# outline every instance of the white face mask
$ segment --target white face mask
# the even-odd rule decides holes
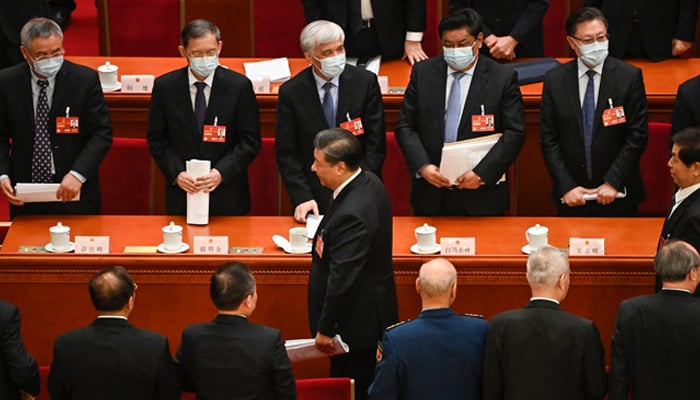
[[[473,52],[473,48],[476,42],[472,46],[466,47],[461,47],[451,48],[443,47],[443,56],[446,63],[451,67],[456,70],[461,70],[465,68],[472,63],[475,57]]]
[[[346,63],[346,56],[344,52],[335,56],[329,57],[322,59],[315,59],[321,63],[321,71],[325,76],[330,78],[334,78],[340,75],[344,70]]]
[[[580,56],[581,61],[588,66],[593,67],[597,66],[604,62],[604,61],[608,55],[608,45],[610,41],[606,40],[601,42],[594,42],[590,44],[578,46],[581,55]]]
[[[51,78],[55,76],[61,68],[65,57],[61,56],[53,57],[46,59],[40,60],[36,60],[32,59],[34,65],[33,69],[36,74],[44,76],[47,78]]]
[[[202,77],[208,77],[212,73],[213,73],[219,64],[219,59],[218,54],[214,56],[196,57],[189,57],[189,64],[192,71],[196,74]]]

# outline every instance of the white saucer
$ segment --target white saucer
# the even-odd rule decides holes
[[[103,93],[104,92],[112,92],[117,91],[121,89],[121,83],[119,82],[117,82],[116,86],[110,88],[102,86]]]
[[[429,250],[424,250],[419,247],[417,243],[415,244],[414,244],[410,247],[410,251],[416,254],[434,254],[440,252],[441,248],[440,244],[436,243],[434,245],[433,249]]]
[[[311,252],[312,250],[312,243],[306,243],[306,245],[301,249],[293,249],[288,247],[284,247],[283,249],[286,253],[293,254],[306,254]]]
[[[164,243],[159,244],[157,247],[157,251],[161,253],[170,254],[175,254],[185,252],[191,247],[188,244],[183,242],[181,245],[180,249],[176,250],[167,250],[165,247]]]
[[[44,247],[46,251],[53,253],[67,253],[75,251],[76,246],[74,242],[69,242],[68,244],[68,248],[60,251],[56,250],[51,243],[49,243]]]
[[[522,253],[529,255],[534,251],[529,245],[528,243],[521,248]]]

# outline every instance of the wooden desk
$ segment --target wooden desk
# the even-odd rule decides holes
[[[207,227],[186,226],[182,218],[163,216],[140,216],[36,217],[15,218],[0,253],[0,291],[2,298],[19,306],[23,318],[22,335],[28,348],[42,366],[50,364],[53,341],[60,333],[89,324],[95,315],[88,296],[87,283],[92,275],[102,267],[124,265],[139,285],[132,321],[135,325],[167,334],[174,352],[179,343],[182,329],[187,325],[212,319],[216,312],[207,295],[211,272],[226,261],[241,260],[251,265],[257,278],[259,301],[253,321],[281,328],[284,338],[308,337],[306,289],[310,255],[286,255],[271,242],[271,234],[284,234],[295,224],[290,217],[216,217]],[[414,318],[421,308],[414,284],[420,264],[433,257],[411,254],[408,247],[415,242],[413,229],[425,223],[437,226],[439,236],[475,236],[477,256],[450,258],[458,270],[459,292],[453,308],[458,312],[481,313],[488,318],[499,312],[523,306],[529,300],[529,290],[524,276],[526,256],[520,252],[526,228],[538,223],[548,226],[550,244],[565,248],[570,236],[605,237],[607,255],[601,258],[571,258],[572,287],[564,306],[567,310],[594,320],[599,326],[603,343],[608,347],[618,303],[623,299],[653,291],[652,261],[663,219],[572,219],[523,217],[453,218],[395,217],[394,222],[394,266],[401,319]],[[150,254],[144,255],[122,254],[125,245],[157,245],[161,240],[160,228],[172,220],[184,226],[184,241],[191,244],[194,235],[228,235],[230,246],[264,246],[264,253],[259,255],[202,256],[189,253],[176,255]],[[45,245],[49,240],[48,228],[59,221],[71,227],[71,235],[110,235],[113,254],[101,256],[66,254],[23,254],[15,252],[20,245]],[[321,361],[294,365],[297,378],[326,375],[326,363]]]

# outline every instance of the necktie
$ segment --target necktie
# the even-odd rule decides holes
[[[206,87],[206,83],[202,82],[194,82],[197,89],[195,97],[195,115],[198,131],[200,134],[203,132],[203,128],[206,112],[206,101],[204,93],[204,88]]]
[[[454,79],[452,83],[447,105],[445,125],[445,142],[448,143],[456,141],[458,136],[459,118],[461,110],[461,87],[460,80],[466,74],[463,72],[454,72],[453,75]]]
[[[591,149],[593,132],[593,125],[595,110],[594,79],[596,72],[593,70],[589,70],[585,73],[588,75],[588,81],[584,97],[582,108],[582,113],[584,138],[584,147],[586,162],[587,174],[588,180],[592,179],[592,170]]]
[[[40,87],[37,105],[33,151],[32,166],[32,182],[37,183],[50,183],[52,177],[50,139],[48,129],[49,110],[46,89],[48,85],[48,81],[39,79],[38,83]]]
[[[323,109],[326,120],[329,128],[333,128],[336,127],[336,112],[331,90],[334,84],[328,81],[322,87],[325,91],[322,104]]]

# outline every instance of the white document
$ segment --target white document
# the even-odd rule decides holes
[[[456,179],[465,172],[472,170],[476,167],[502,136],[501,132],[491,135],[450,143],[443,144],[441,162],[439,168],[442,175],[449,179],[452,184],[456,184]]]
[[[40,202],[56,202],[61,201],[56,199],[56,193],[60,185],[57,183],[17,183],[15,186],[15,195],[25,203]],[[69,201],[80,201],[80,191],[76,197]]]
[[[246,76],[250,79],[259,79],[267,76],[272,82],[282,82],[290,79],[291,75],[288,59],[284,57],[265,61],[253,62],[245,62],[244,65]]]
[[[308,214],[307,217],[306,227],[307,231],[307,236],[309,239],[313,239],[318,227],[323,219],[324,216],[322,215],[317,216],[313,214]]]
[[[341,339],[340,335],[335,335],[333,339],[335,349],[333,353],[329,354],[322,352],[315,347],[315,338],[305,339],[286,340],[285,345],[290,361],[295,362],[326,357],[329,356],[347,353],[349,352],[349,346]]]
[[[187,193],[187,224],[202,225],[208,224],[209,214],[209,193],[205,193],[201,191],[194,194]],[[208,160],[199,160],[193,159],[186,162],[186,172],[195,179],[209,173],[211,169],[211,162]]]
[[[598,195],[595,193],[593,194],[583,194],[582,196],[585,201],[593,201],[597,200]],[[627,196],[626,187],[624,187],[622,192],[617,192],[615,198],[620,199],[625,198]],[[561,203],[564,204],[565,202],[563,198],[560,198]]]
[[[381,55],[379,55],[368,59],[367,63],[366,63],[364,68],[369,71],[375,73],[373,74],[378,75],[381,64]],[[357,66],[358,58],[346,58],[346,62],[354,66]]]

